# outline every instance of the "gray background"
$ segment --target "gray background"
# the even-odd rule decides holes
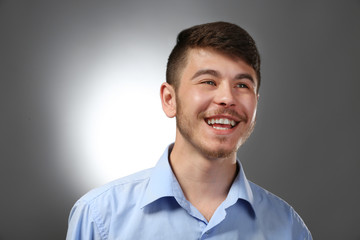
[[[360,167],[358,150],[360,90],[359,68],[360,48],[360,1],[164,1],[53,1],[4,1],[0,2],[0,111],[0,239],[65,239],[68,214],[74,202],[87,191],[95,186],[91,184],[76,188],[71,186],[77,177],[75,172],[69,170],[67,174],[60,170],[59,164],[64,156],[59,149],[54,121],[66,111],[57,103],[72,91],[79,91],[86,82],[79,78],[64,78],[72,73],[61,74],[58,69],[58,53],[79,47],[89,52],[89,56],[81,55],[80,60],[93,56],[95,43],[91,39],[109,38],[109,44],[118,44],[118,48],[128,48],[128,44],[135,39],[141,44],[149,44],[149,48],[158,50],[165,66],[167,56],[180,30],[195,24],[220,20],[233,22],[247,29],[256,40],[262,56],[262,83],[257,125],[254,134],[239,152],[239,157],[243,162],[248,178],[286,200],[299,212],[316,239],[360,239],[359,203]],[[79,76],[87,71],[87,62],[74,61],[74,70]],[[104,29],[115,34],[106,36]],[[151,63],[151,56],[146,56]]]

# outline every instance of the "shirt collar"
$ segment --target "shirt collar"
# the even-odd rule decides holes
[[[169,156],[173,146],[171,143],[165,150],[159,161],[153,169],[151,173],[149,182],[141,201],[140,207],[142,208],[151,203],[161,198],[166,197],[174,197],[173,181],[177,182],[176,178],[173,173],[169,163]],[[231,187],[227,198],[225,201],[225,208],[229,207],[234,204],[240,199],[247,201],[254,210],[254,199],[252,191],[248,181],[245,175],[241,162],[237,159],[239,170],[238,174],[233,183]]]
[[[174,176],[168,160],[169,159],[169,155],[172,149],[173,145],[174,144],[170,144],[165,150],[163,154],[156,165],[152,170],[149,182],[140,205],[142,208],[151,203],[163,197],[174,196],[172,184],[175,178],[176,181],[175,175]]]
[[[237,159],[237,162],[239,167],[239,171],[229,191],[227,199],[225,200],[225,204],[224,208],[230,207],[230,206],[234,204],[240,199],[244,200],[248,202],[254,211],[254,197],[248,180],[247,179],[242,166],[241,162]]]

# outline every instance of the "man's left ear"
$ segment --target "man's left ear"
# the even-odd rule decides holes
[[[165,82],[161,85],[160,92],[160,94],[162,105],[163,110],[167,116],[167,117],[172,118],[176,116],[176,104],[175,91],[172,85],[169,84]]]

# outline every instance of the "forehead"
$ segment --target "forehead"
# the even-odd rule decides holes
[[[246,62],[241,58],[229,55],[213,49],[209,48],[190,48],[186,54],[186,58],[180,79],[188,77],[187,75],[202,69],[207,69],[214,70],[229,76],[233,74],[234,75],[241,73],[245,73],[251,75],[255,81],[257,86],[257,78],[256,71]]]

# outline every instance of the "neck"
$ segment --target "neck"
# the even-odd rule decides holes
[[[226,198],[232,183],[237,174],[236,153],[226,158],[211,159],[198,152],[191,147],[185,148],[176,142],[170,155],[170,163],[174,173],[188,201],[192,203],[204,216],[208,221],[216,209]]]

